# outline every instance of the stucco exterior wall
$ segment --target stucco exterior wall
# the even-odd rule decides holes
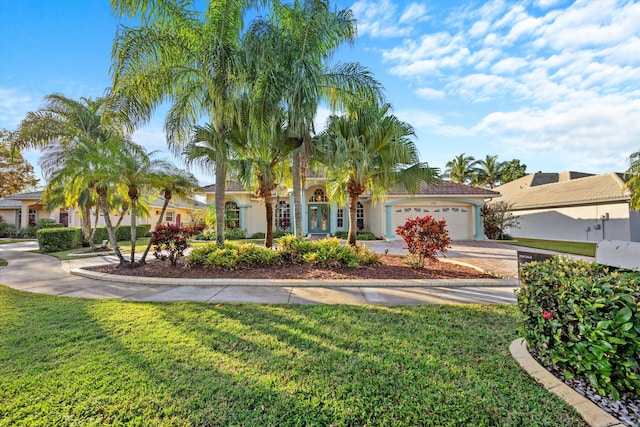
[[[595,242],[606,239],[630,241],[631,231],[629,216],[629,203],[610,204],[525,210],[513,211],[514,215],[520,216],[520,228],[514,228],[506,231],[514,237],[526,237],[544,239]],[[608,214],[608,218],[603,221],[602,217]]]

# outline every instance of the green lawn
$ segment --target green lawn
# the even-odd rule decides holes
[[[522,238],[518,237],[513,240],[509,240],[499,241],[499,243],[503,243],[513,245],[540,249],[560,252],[563,253],[581,255],[595,257],[596,244],[595,243],[546,240],[538,239]]]
[[[145,303],[80,299],[25,293],[0,286],[0,425],[126,425],[359,426],[499,426],[585,425],[572,409],[546,391],[520,369],[507,350],[510,342],[515,338],[516,306],[413,306],[409,307],[229,305],[190,303]]]

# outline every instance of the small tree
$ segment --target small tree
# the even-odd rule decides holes
[[[422,268],[427,260],[436,262],[438,253],[444,255],[447,251],[450,245],[451,240],[446,229],[446,221],[443,219],[437,220],[428,215],[424,217],[409,218],[405,224],[396,228],[396,233],[402,237],[407,245],[410,254],[408,263],[415,267]]]
[[[489,239],[496,240],[505,240],[505,230],[509,228],[519,228],[519,216],[513,215],[512,211],[512,205],[505,201],[500,201],[489,205],[482,206],[481,214],[483,218],[484,232]]]

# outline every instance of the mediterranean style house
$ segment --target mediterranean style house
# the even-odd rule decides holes
[[[630,192],[623,189],[624,184],[623,173],[608,173],[598,175],[569,171],[560,173],[534,173],[495,188],[501,195],[500,201],[505,201],[512,206],[511,212],[520,217],[520,226],[507,232],[514,237],[528,237],[544,239],[595,242],[606,240],[640,241],[640,212],[630,210]]]
[[[21,193],[8,196],[0,200],[0,215],[5,222],[20,227],[25,227],[36,224],[39,219],[47,218],[69,227],[81,227],[81,221],[78,208],[72,208],[58,207],[51,211],[46,210],[41,202],[42,196],[42,191]],[[190,223],[195,210],[207,208],[204,204],[194,200],[181,200],[174,197],[168,205],[163,222],[175,224]],[[149,204],[149,216],[138,218],[138,224],[156,224],[165,200],[161,196]],[[101,214],[97,225],[101,226],[105,223]],[[130,224],[128,215],[123,219],[122,224]],[[116,214],[112,214],[112,221],[116,222],[118,218]]]
[[[480,211],[487,201],[494,197],[500,197],[498,192],[456,183],[449,181],[443,181],[434,185],[422,184],[418,192],[413,195],[398,189],[391,189],[382,201],[374,202],[370,195],[365,194],[359,198],[357,206],[356,226],[359,231],[368,231],[379,237],[391,240],[401,238],[395,234],[396,227],[405,223],[408,218],[429,215],[437,219],[446,219],[448,232],[453,240],[485,239]],[[339,206],[328,198],[325,185],[326,179],[320,174],[315,177],[308,177],[303,191],[302,222],[304,235],[322,234],[332,235],[339,231],[348,231],[349,227],[348,207]],[[266,231],[265,220],[265,207],[254,195],[236,182],[227,182],[225,187],[227,227],[245,229],[248,236]],[[288,232],[293,230],[293,194],[291,189],[278,188],[274,200],[274,229]],[[216,184],[201,188],[198,193],[205,197],[207,205],[214,205]]]

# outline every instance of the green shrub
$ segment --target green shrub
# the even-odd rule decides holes
[[[208,265],[226,269],[254,267],[261,267],[283,263],[294,264],[305,263],[318,264],[333,267],[356,267],[360,265],[378,265],[380,256],[366,248],[346,246],[342,246],[338,239],[334,238],[310,242],[303,238],[296,238],[292,235],[287,235],[278,239],[278,249],[274,250],[258,246],[252,243],[240,244],[228,242],[221,246],[213,243],[195,248],[187,258],[186,262],[189,267],[196,267]]]
[[[274,231],[273,234],[274,239],[276,239],[284,236],[288,234],[290,234],[290,232],[286,231],[276,230],[278,231]]]
[[[237,240],[246,239],[246,230],[237,228],[233,229],[227,229],[225,232],[224,237],[225,235],[225,240]]]
[[[64,225],[58,223],[54,220],[49,218],[42,218],[37,221],[36,227],[37,229],[50,228],[59,228],[64,227]]]
[[[93,229],[94,235],[93,242],[97,244],[101,244],[104,240],[108,241],[109,239],[106,227],[104,226],[99,226],[94,228],[96,229],[94,231]]]
[[[9,237],[14,236],[17,231],[17,227],[15,225],[6,223],[4,222],[0,222],[0,237]]]
[[[71,249],[79,245],[82,240],[82,233],[80,229],[76,228],[44,228],[36,231],[40,251],[46,253],[57,252]]]
[[[117,241],[131,241],[131,225],[120,225],[116,231],[116,237]],[[142,238],[150,236],[150,232],[151,224],[141,224],[136,226],[136,234],[137,238]]]
[[[373,233],[369,232],[357,232],[356,235],[356,239],[359,240],[378,240],[378,239]],[[339,239],[347,239],[348,237],[348,232],[346,231],[336,231],[333,236]]]
[[[544,363],[557,366],[567,378],[578,376],[585,378],[602,395],[610,395],[617,400],[621,391],[637,392],[640,388],[640,273],[616,271],[599,264],[554,257],[548,261],[528,263],[521,271],[521,289],[518,295],[518,305],[522,315],[519,330],[532,350]]]
[[[253,239],[264,239],[266,236],[266,234],[262,232],[259,232],[252,234],[250,238]]]

